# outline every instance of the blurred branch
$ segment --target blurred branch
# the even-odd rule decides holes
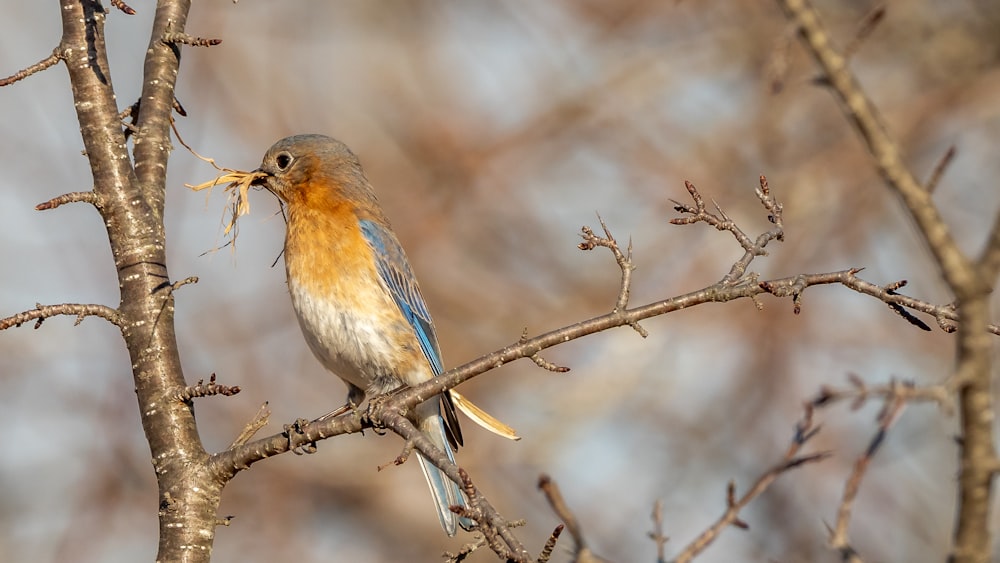
[[[651,515],[653,522],[653,531],[649,532],[649,537],[656,543],[657,563],[666,563],[665,547],[670,538],[664,534],[663,511],[663,501],[658,499],[654,504],[653,510]]]
[[[813,454],[798,456],[800,449],[819,431],[819,427],[813,425],[813,408],[807,404],[803,418],[796,425],[793,438],[781,461],[759,477],[751,488],[737,500],[735,493],[735,484],[731,481],[727,488],[727,509],[721,517],[687,546],[673,559],[674,563],[687,563],[707,548],[721,533],[726,528],[731,525],[744,529],[750,527],[738,518],[739,512],[755,498],[762,494],[779,476],[786,472],[809,463],[818,462],[830,456],[830,452],[821,452]]]
[[[862,563],[863,560],[849,541],[848,530],[853,504],[859,490],[861,482],[872,459],[884,441],[890,427],[897,420],[900,413],[907,403],[914,396],[904,393],[894,394],[887,396],[885,405],[879,416],[879,427],[866,450],[857,460],[850,476],[845,484],[842,500],[839,506],[836,524],[831,533],[829,544],[831,548],[839,552],[842,561],[853,563]],[[894,391],[904,389],[906,387],[893,386]]]
[[[807,0],[777,0],[780,6],[799,29],[803,44],[825,73],[828,85],[840,103],[845,115],[854,125],[869,149],[876,167],[888,186],[900,197],[918,227],[918,231],[932,253],[940,273],[956,297],[956,309],[962,324],[958,332],[956,377],[959,387],[959,408],[962,432],[960,444],[960,475],[952,558],[955,563],[988,562],[992,554],[991,512],[994,475],[998,466],[993,427],[995,419],[992,390],[992,344],[987,334],[990,316],[989,297],[1000,267],[1000,213],[995,221],[979,259],[974,262],[961,251],[934,203],[930,191],[920,184],[903,162],[899,145],[891,138],[876,109],[846,65],[845,59],[835,48],[817,13]]]
[[[938,186],[942,177],[956,155],[956,147],[952,144],[935,167],[930,177],[924,186],[928,193],[933,193]]]
[[[116,8],[127,15],[135,15],[135,10],[133,9],[122,0],[111,0],[110,2],[112,6]]]
[[[923,386],[918,386],[910,382],[901,382],[895,379],[884,385],[869,386],[855,374],[848,374],[850,388],[839,389],[823,385],[817,395],[809,401],[813,407],[825,407],[844,400],[852,400],[851,409],[857,409],[863,406],[870,398],[882,398],[886,400],[901,400],[905,402],[934,402],[948,415],[952,409],[952,404],[954,388],[954,384],[946,384]]]
[[[570,533],[575,545],[573,557],[573,561],[577,563],[597,563],[605,560],[593,553],[587,545],[577,518],[569,508],[565,501],[557,484],[547,474],[543,474],[539,477],[538,488],[543,491],[549,504]]]
[[[878,5],[862,18],[862,20],[857,32],[852,40],[844,49],[844,55],[845,59],[850,59],[860,48],[864,42],[872,33],[884,18],[887,8],[883,5]]]
[[[79,304],[65,303],[67,304],[49,305],[36,304],[36,308],[6,318],[0,319],[0,331],[13,327],[20,327],[23,323],[35,320],[35,329],[40,328],[44,320],[51,317],[65,315],[77,317],[74,326],[79,325],[86,316],[96,316],[107,320],[121,329],[125,329],[125,321],[119,310],[101,304]]]
[[[983,277],[995,284],[1000,271],[1000,211],[998,211],[990,230],[983,250],[977,261]]]

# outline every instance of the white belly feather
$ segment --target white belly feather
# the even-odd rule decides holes
[[[403,384],[397,371],[402,350],[392,338],[397,331],[385,330],[385,319],[363,316],[351,312],[331,299],[319,299],[293,282],[288,284],[294,309],[306,340],[315,355],[324,366],[342,379],[367,392],[369,396],[387,393]],[[396,304],[374,290],[354,294],[357,304],[352,310],[379,311]]]

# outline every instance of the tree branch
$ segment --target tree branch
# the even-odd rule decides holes
[[[124,137],[111,78],[105,41],[105,9],[98,0],[60,0],[63,31],[59,51],[65,58],[85,150],[94,177],[93,183],[115,262],[121,294],[122,333],[129,352],[140,413],[157,478],[160,499],[158,560],[194,562],[210,559],[222,484],[212,480],[203,463],[208,457],[200,441],[191,406],[175,398],[177,390],[185,387],[174,329],[174,291],[160,291],[164,287],[173,287],[166,267],[166,243],[163,222],[163,209],[174,82],[179,66],[175,52],[159,40],[170,21],[178,32],[182,31],[190,0],[158,2],[144,71],[141,113],[132,156]]]
[[[40,211],[54,209],[68,203],[82,202],[89,203],[100,210],[104,204],[103,199],[94,191],[81,191],[77,192],[72,192],[61,195],[36,205],[35,209]]]
[[[34,74],[42,71],[56,64],[65,58],[58,48],[52,54],[37,63],[17,72],[10,76],[4,78],[0,78],[0,87],[7,86],[24,79]]]
[[[96,316],[107,320],[121,329],[125,329],[125,321],[118,310],[104,305],[96,304],[67,304],[47,305],[36,304],[36,308],[0,320],[0,330],[21,326],[25,322],[35,321],[35,329],[40,328],[44,320],[51,317],[65,315],[77,317],[74,326],[79,325],[86,316]]]

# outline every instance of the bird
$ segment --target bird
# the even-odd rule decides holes
[[[253,183],[273,193],[282,202],[286,220],[284,256],[288,290],[296,317],[309,348],[325,368],[342,379],[348,387],[348,405],[361,405],[366,398],[382,396],[403,386],[415,386],[443,373],[441,352],[433,323],[404,250],[393,231],[357,156],[343,143],[326,135],[304,134],[282,138],[266,151]],[[454,463],[454,450],[464,443],[450,390],[414,407],[414,417],[420,431]],[[458,525],[469,529],[471,522],[451,511],[451,506],[468,506],[461,490],[447,475],[418,452],[419,464],[430,489],[442,528],[450,537],[455,535]]]

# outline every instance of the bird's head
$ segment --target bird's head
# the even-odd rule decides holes
[[[288,137],[280,140],[268,149],[257,171],[266,175],[254,180],[253,185],[264,187],[284,202],[291,205],[315,203],[343,197],[356,198],[373,197],[357,156],[343,143],[326,135],[308,134]]]

